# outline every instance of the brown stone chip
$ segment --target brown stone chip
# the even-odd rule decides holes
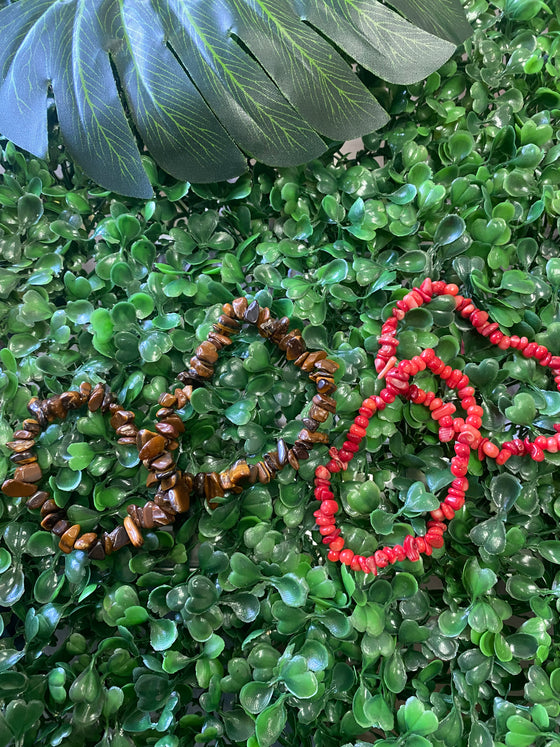
[[[195,352],[196,357],[208,364],[214,364],[218,359],[218,352],[215,345],[207,341],[203,341],[197,348]]]
[[[44,503],[49,499],[49,494],[45,491],[38,491],[26,501],[26,506],[32,510],[36,509],[41,508]]]
[[[101,407],[105,394],[105,386],[100,383],[96,384],[91,393],[88,400],[88,408],[91,412],[95,412]]]
[[[84,551],[86,551],[90,548],[97,538],[97,534],[92,532],[84,534],[75,541],[74,545],[74,549]]]
[[[14,480],[30,483],[38,482],[42,476],[42,472],[37,462],[33,462],[16,468],[14,475]]]
[[[159,396],[158,403],[166,408],[173,408],[177,403],[177,398],[173,394],[169,393],[164,393]]]
[[[319,406],[312,404],[309,411],[309,416],[320,423],[325,422],[329,415],[329,411]]]
[[[336,401],[332,398],[322,393],[314,396],[312,402],[316,405],[326,410],[331,413],[335,413],[336,409]]]
[[[317,370],[331,375],[335,373],[339,368],[339,364],[327,358],[315,362],[314,367]]]
[[[69,527],[62,535],[59,544],[59,548],[65,553],[70,553],[74,548],[74,544],[78,537],[80,532],[80,524],[76,524]]]
[[[4,494],[9,497],[31,497],[36,491],[36,486],[32,484],[13,479],[8,479],[3,482],[1,489]]]
[[[139,457],[141,460],[152,459],[162,453],[166,445],[166,439],[162,436],[158,434],[145,443],[139,451]]]
[[[323,351],[316,351],[309,354],[305,361],[302,365],[302,370],[308,372],[312,371],[317,361],[327,359],[327,354]]]
[[[138,547],[142,546],[144,542],[142,535],[139,528],[129,515],[124,520],[124,528],[133,546]]]
[[[20,440],[10,441],[6,443],[6,446],[13,451],[19,453],[30,449],[34,447],[35,443],[33,439],[27,440]]]
[[[30,432],[35,435],[37,435],[41,432],[41,428],[37,420],[33,418],[29,419],[30,418],[23,420],[23,427],[26,431]]]
[[[248,306],[248,300],[244,297],[240,297],[233,300],[232,305],[233,311],[235,315],[238,319],[243,320],[245,312]]]

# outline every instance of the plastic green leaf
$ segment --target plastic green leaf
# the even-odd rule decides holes
[[[259,747],[271,747],[276,741],[284,729],[287,719],[287,714],[283,702],[283,698],[279,698],[275,703],[267,708],[258,715],[256,721],[255,731]]]
[[[173,620],[161,619],[159,620],[152,620],[150,624],[150,644],[155,651],[163,651],[169,648],[177,638],[178,634],[176,624]]]
[[[398,14],[379,2],[356,4],[333,0],[318,3],[271,0],[256,5],[248,0],[213,0],[202,5],[161,0],[151,6],[138,2],[104,7],[99,0],[69,4],[56,0],[27,0],[23,6],[6,6],[0,13],[6,41],[0,60],[3,113],[0,117],[0,131],[25,149],[43,157],[47,149],[46,125],[47,81],[54,81],[53,91],[63,138],[89,176],[104,186],[122,194],[151,199],[152,190],[119,96],[119,88],[127,102],[135,128],[159,165],[179,179],[203,183],[238,176],[245,168],[244,149],[261,161],[286,166],[310,160],[326,149],[319,134],[335,140],[346,140],[372,131],[387,121],[387,115],[336,49],[335,45],[376,74],[401,83],[417,81],[439,67],[471,32],[458,0],[432,0],[425,11],[412,0],[397,0]],[[447,19],[440,28],[432,18]]]

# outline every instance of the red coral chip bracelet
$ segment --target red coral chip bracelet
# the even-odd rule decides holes
[[[447,528],[446,524],[464,504],[468,484],[467,476],[470,451],[476,449],[481,460],[486,456],[502,466],[511,456],[529,455],[534,461],[543,461],[546,450],[554,454],[560,450],[560,432],[551,437],[539,436],[533,441],[517,439],[505,442],[501,447],[480,433],[483,410],[475,401],[475,390],[462,370],[452,369],[429,348],[409,360],[397,361],[396,352],[399,342],[395,336],[398,324],[411,309],[418,308],[440,294],[454,296],[457,313],[469,320],[477,331],[502,350],[513,348],[554,372],[556,385],[560,391],[560,356],[553,356],[545,346],[529,341],[526,337],[508,336],[500,332],[498,324],[489,321],[488,313],[476,308],[472,300],[461,296],[457,285],[427,278],[395,304],[391,316],[382,326],[375,366],[380,378],[386,379],[386,385],[379,395],[369,397],[364,400],[340,450],[333,447],[329,450],[330,462],[315,469],[315,497],[322,503],[314,515],[324,543],[329,546],[328,560],[341,562],[354,570],[377,575],[378,569],[405,560],[418,561],[421,554],[431,555],[433,548],[441,548],[444,543],[443,535]],[[436,510],[431,511],[425,536],[407,535],[402,545],[386,546],[367,557],[355,554],[346,544],[334,519],[339,508],[331,484],[331,474],[346,470],[366,433],[370,418],[378,411],[382,410],[399,395],[416,404],[422,404],[430,410],[431,416],[439,425],[439,438],[442,443],[454,441],[455,456],[451,460],[451,472],[454,478],[445,498]],[[466,418],[454,417],[456,406],[450,402],[445,403],[432,392],[427,392],[410,382],[410,377],[427,368],[451,389],[457,390]]]
[[[101,383],[92,388],[88,382],[81,383],[79,391],[68,391],[42,401],[35,397],[29,401],[28,410],[33,417],[26,419],[7,446],[14,452],[9,459],[16,464],[15,474],[3,482],[1,489],[8,497],[25,497],[29,509],[41,509],[41,526],[60,537],[59,548],[67,554],[74,549],[87,551],[90,557],[98,560],[130,543],[137,548],[144,543],[140,529],[149,529],[173,523],[176,514],[187,512],[192,491],[204,496],[211,507],[213,498],[242,490],[242,483],[267,483],[288,463],[296,470],[315,444],[328,443],[328,435],[316,431],[337,405],[330,395],[335,391],[334,374],[339,366],[322,351],[308,352],[300,330],[289,330],[289,318],[274,319],[268,309],[241,297],[225,305],[208,338],[198,346],[188,369],[176,377],[186,386],[160,396],[155,431],[134,425],[135,415],[115,402],[113,394]],[[230,344],[243,323],[255,324],[261,336],[277,345],[287,359],[307,373],[318,391],[293,447],[288,449],[283,439],[255,465],[240,460],[223,472],[198,473],[194,476],[179,470],[171,452],[178,448],[180,435],[185,429],[184,423],[174,410],[186,406],[194,389],[212,377],[219,351]],[[143,506],[128,505],[125,521],[110,532],[80,534],[81,526],[68,521],[65,510],[60,508],[46,490],[38,489],[36,484],[43,476],[33,449],[37,435],[56,418],[65,419],[69,411],[86,405],[91,412],[98,410],[111,413],[110,423],[119,437],[118,443],[137,446],[142,463],[150,471],[145,485],[158,487],[154,498]]]

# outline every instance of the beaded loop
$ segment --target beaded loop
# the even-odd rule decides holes
[[[93,389],[89,383],[82,383],[77,391],[69,391],[42,401],[34,396],[27,405],[32,417],[23,421],[23,430],[14,432],[14,440],[6,444],[14,452],[10,458],[16,465],[15,474],[3,482],[1,490],[9,497],[25,497],[29,509],[41,509],[41,526],[60,537],[59,548],[67,554],[74,549],[87,551],[91,558],[100,559],[128,544],[139,547],[144,543],[140,529],[148,529],[173,523],[176,515],[188,511],[191,493],[204,497],[211,507],[213,499],[228,492],[240,493],[243,483],[267,483],[288,463],[297,471],[300,460],[306,460],[314,444],[328,443],[328,435],[315,432],[337,405],[330,395],[335,391],[334,374],[339,366],[322,351],[308,352],[299,329],[289,331],[289,318],[274,319],[267,308],[261,308],[257,302],[241,297],[223,306],[223,311],[206,340],[198,346],[188,368],[177,376],[184,386],[160,395],[155,430],[140,429],[134,424],[135,414],[121,407],[107,387],[99,382]],[[293,447],[289,449],[281,438],[275,450],[269,452],[255,465],[240,460],[223,472],[189,474],[177,469],[172,452],[178,448],[180,435],[185,431],[185,425],[175,410],[183,408],[190,400],[194,389],[212,377],[219,351],[232,343],[231,337],[239,331],[243,322],[256,325],[260,335],[277,345],[290,361],[307,373],[317,389],[311,408]],[[128,505],[125,521],[108,534],[90,532],[80,535],[81,527],[68,521],[66,514],[44,490],[36,490],[42,474],[33,450],[36,437],[55,419],[65,419],[69,411],[87,405],[89,412],[110,412],[110,425],[115,429],[119,444],[136,445],[142,464],[150,471],[145,485],[157,488],[154,498],[143,506]]]
[[[422,554],[431,555],[433,548],[443,547],[446,524],[465,503],[465,494],[469,485],[467,477],[470,450],[476,450],[480,461],[486,457],[503,466],[511,456],[528,455],[536,461],[543,461],[546,450],[555,453],[560,449],[560,424],[555,427],[556,435],[551,437],[539,436],[533,441],[516,439],[499,445],[481,435],[483,409],[476,402],[474,389],[464,373],[449,366],[429,348],[409,360],[397,360],[396,351],[399,343],[395,336],[398,324],[410,310],[430,301],[434,296],[447,295],[454,297],[457,311],[464,319],[468,319],[479,333],[502,350],[517,349],[526,357],[534,357],[541,366],[551,368],[557,387],[560,391],[560,356],[553,356],[544,345],[531,344],[525,337],[508,336],[501,332],[498,324],[489,321],[488,313],[477,309],[471,299],[460,296],[456,285],[426,278],[420,286],[414,288],[395,304],[391,316],[382,326],[375,366],[379,379],[385,379],[386,385],[379,394],[365,399],[340,451],[332,447],[329,452],[330,461],[315,470],[315,498],[322,503],[314,515],[325,544],[329,546],[328,560],[341,562],[353,569],[377,575],[378,569],[406,559],[416,562]],[[428,408],[432,417],[439,425],[439,438],[442,443],[454,442],[455,455],[451,460],[451,472],[454,478],[445,498],[436,510],[431,511],[425,536],[406,536],[402,545],[386,546],[367,557],[356,555],[347,547],[334,518],[339,509],[331,484],[331,475],[346,469],[365,435],[370,418],[395,400],[397,395]],[[445,403],[432,392],[428,392],[409,382],[412,376],[427,368],[446,383],[447,388],[457,391],[465,417],[456,417],[456,407],[452,402]]]

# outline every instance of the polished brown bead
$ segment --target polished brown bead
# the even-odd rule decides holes
[[[229,337],[235,334],[236,330],[233,329],[228,326],[224,325],[219,322],[217,322],[212,325],[212,328],[217,334]]]
[[[43,409],[43,402],[36,397],[32,397],[28,404],[27,408],[30,413],[37,421],[41,429],[44,429],[48,424],[47,416]]]
[[[157,432],[166,437],[170,439],[178,438],[178,433],[174,426],[169,423],[164,421],[156,424],[155,428]]]
[[[281,466],[279,462],[278,457],[276,452],[267,452],[263,457],[263,461],[268,468],[273,474],[281,470]]]
[[[145,443],[139,451],[139,457],[141,460],[148,459],[152,459],[162,453],[166,445],[166,439],[162,436],[158,434]]]
[[[1,489],[4,494],[9,497],[31,497],[36,491],[36,486],[32,484],[13,479],[8,479],[3,482]]]
[[[111,536],[110,538],[110,533],[105,532],[100,536],[100,541],[103,547],[104,553],[107,555],[111,555],[113,552],[113,542]]]
[[[301,330],[295,329],[286,333],[280,340],[278,344],[279,349],[286,352],[288,344],[291,340],[301,335]]]
[[[132,436],[124,436],[120,438],[119,438],[117,442],[118,443],[124,445],[135,445],[136,443],[136,437]]]
[[[140,519],[140,526],[144,528],[149,529],[153,528],[154,524],[153,513],[154,508],[157,508],[153,502],[149,501],[144,506],[142,509],[139,509]]]
[[[33,483],[39,481],[42,476],[42,472],[37,462],[33,462],[22,466],[17,467],[14,474],[14,478],[16,481],[20,481],[28,483]]]
[[[26,430],[19,430],[13,433],[13,440],[34,440],[36,434],[30,431]]]
[[[302,421],[303,424],[309,431],[314,432],[317,430],[320,424],[319,422],[312,418],[303,418]]]
[[[209,501],[216,497],[222,497],[226,494],[220,483],[219,476],[216,472],[211,472],[209,473],[205,473],[204,478],[204,496]]]
[[[240,297],[233,300],[232,303],[233,312],[238,319],[243,320],[246,311],[248,306],[248,300],[244,297]]]
[[[150,472],[149,472],[147,477],[146,480],[146,487],[150,487],[158,483],[158,479],[155,474],[156,473]]]
[[[97,538],[91,546],[88,553],[88,557],[95,560],[103,560],[106,554],[102,542]]]
[[[259,334],[264,337],[268,339],[273,339],[277,328],[278,328],[278,320],[273,318],[269,318],[261,323],[258,327]]]
[[[150,461],[150,469],[155,472],[159,473],[168,471],[173,465],[174,468],[175,464],[172,456],[169,452],[165,452],[154,459]]]
[[[274,333],[272,337],[273,341],[278,344],[281,339],[288,333],[289,329],[290,321],[288,317],[283,317],[278,319]]]
[[[182,409],[186,405],[189,400],[188,393],[181,389],[177,388],[173,391],[177,399],[177,405],[178,409]],[[188,390],[192,391],[192,387],[189,387]]]
[[[156,478],[160,481],[164,480],[169,477],[177,473],[175,472],[176,466],[177,465],[173,464],[172,465],[170,469],[164,470],[166,471],[155,472]]]
[[[329,411],[323,408],[316,405],[312,404],[309,411],[309,416],[315,420],[321,423],[326,421],[329,415]]]
[[[154,503],[158,506],[168,514],[173,516],[178,513],[171,504],[169,500],[169,491],[159,491],[154,497]]]
[[[144,541],[143,537],[137,524],[133,520],[130,516],[126,516],[123,523],[127,534],[130,541],[134,547],[139,547],[143,545]]]
[[[91,383],[87,382],[81,382],[79,386],[80,393],[82,396],[84,402],[86,401],[90,394],[92,390],[92,386]]]
[[[329,375],[333,375],[339,368],[339,364],[327,358],[315,362],[314,366],[315,370],[325,373]]]
[[[303,338],[300,336],[295,336],[290,339],[286,347],[286,356],[287,360],[292,361],[297,359],[302,353],[305,349],[305,344]]]
[[[240,328],[241,325],[239,323],[234,317],[232,308],[232,314],[223,314],[218,317],[218,323],[232,330],[233,333],[237,332]]]
[[[307,358],[310,354],[309,351],[305,351],[305,352],[301,354],[298,358],[295,359],[294,364],[298,367],[302,367]]]
[[[185,430],[185,425],[179,416],[174,414],[165,418],[165,422],[173,426],[177,433],[178,434],[182,434]]]
[[[116,430],[116,434],[121,437],[128,437],[136,439],[136,434],[137,436],[138,429],[135,425],[131,423],[127,423],[118,427]]]
[[[157,432],[144,428],[139,430],[136,436],[137,446],[140,451],[143,446],[156,436],[158,436]]]
[[[336,409],[336,401],[332,398],[325,394],[321,393],[314,396],[312,400],[313,404],[314,404],[326,410],[331,413],[335,413]]]
[[[167,491],[168,499],[174,510],[178,513],[184,513],[189,509],[190,503],[190,492],[182,480],[178,480],[173,488]]]
[[[85,533],[74,542],[74,549],[82,551],[86,551],[90,548],[97,538],[97,534],[92,532],[88,533]]]
[[[138,526],[143,526],[143,509],[137,505],[133,504],[129,504],[126,508],[128,514]]]
[[[110,532],[108,536],[111,540],[112,544],[112,551],[115,552],[130,543],[129,536],[124,526],[120,525]],[[126,522],[129,517],[126,517],[124,521]]]
[[[17,452],[12,453],[9,458],[13,463],[20,464],[26,464],[31,463],[37,461],[37,457],[31,449],[26,451],[17,453]]]
[[[335,384],[333,379],[329,378],[320,378],[316,383],[317,391],[321,394],[330,394],[335,392],[337,388]]]
[[[230,470],[230,476],[232,481],[235,485],[243,480],[247,479],[250,475],[250,469],[248,465],[245,461],[240,460],[233,465]]]
[[[43,519],[40,524],[42,528],[50,531],[57,523],[65,518],[65,512],[61,510],[47,514]]]
[[[310,432],[306,429],[302,429],[298,435],[298,439],[306,443],[315,444],[321,443],[325,444],[329,442],[328,434],[320,432]]]
[[[258,318],[256,323],[259,328],[264,324],[269,321],[271,317],[271,313],[269,308],[265,307],[260,310]]]
[[[305,460],[309,458],[309,454],[303,442],[296,441],[293,448],[293,452],[298,460]]]
[[[33,418],[29,419],[30,418],[23,420],[23,428],[34,435],[38,435],[41,431],[41,427],[36,419]]]
[[[253,465],[249,465],[250,472],[248,480],[250,484],[253,484],[257,482],[258,478],[258,468],[256,464],[251,464]]]
[[[190,361],[192,368],[196,371],[197,375],[204,379],[208,379],[212,377],[214,371],[213,367],[207,365],[200,360],[196,357],[192,357]]]
[[[46,501],[45,501],[41,507],[41,516],[45,516],[53,512],[60,510],[60,508],[56,502],[53,498],[50,498]]]
[[[298,469],[299,471],[299,462],[292,449],[291,448],[288,452],[288,462],[293,469],[297,471]]]
[[[151,511],[152,520],[153,526],[164,526],[174,522],[174,516],[166,511],[159,505],[154,505]]]
[[[61,536],[71,527],[71,523],[64,518],[60,520],[52,527],[51,531],[57,536]]]
[[[114,401],[114,396],[112,392],[107,388],[101,406],[102,411],[105,412],[110,408],[111,404],[116,404]]]
[[[163,419],[174,414],[174,412],[175,412],[173,408],[166,407],[162,407],[156,411],[156,417],[159,419]]]
[[[45,404],[46,406],[46,413],[48,420],[61,419],[65,419],[68,411],[67,407],[63,403],[62,399],[60,395],[57,395],[46,400]]]
[[[304,362],[301,367],[304,371],[308,372],[312,371],[317,361],[323,360],[327,358],[326,352],[322,351],[316,351],[309,354],[309,355]]]
[[[5,444],[11,450],[17,453],[29,450],[35,446],[35,441],[31,439],[29,440],[20,440],[10,441]]]
[[[77,409],[82,406],[83,402],[82,396],[80,392],[72,390],[72,391],[63,392],[60,396],[61,405],[67,410]]]
[[[244,316],[244,321],[255,324],[258,321],[260,309],[258,302],[254,301],[247,306]]]
[[[26,506],[30,509],[34,510],[42,507],[42,506],[49,498],[49,494],[45,491],[38,491],[26,501]]]
[[[258,475],[258,479],[260,483],[265,484],[270,482],[272,476],[271,472],[267,466],[263,461],[259,461],[256,466],[257,466]]]
[[[119,408],[112,416],[110,419],[110,425],[115,429],[130,423],[135,419],[135,415],[133,412],[124,410]]]
[[[160,395],[158,402],[162,407],[169,408],[174,408],[177,403],[177,398],[172,394],[167,392]]]
[[[277,441],[277,453],[278,461],[281,467],[282,467],[287,463],[288,459],[288,450],[285,442],[282,438]]]
[[[229,469],[219,474],[219,479],[221,487],[225,491],[229,491],[234,488],[234,484],[231,479],[230,473]]]
[[[232,340],[226,336],[213,331],[208,334],[208,341],[210,342],[219,350],[227,346],[232,344]]]
[[[215,346],[211,343],[207,341],[203,341],[196,349],[195,354],[199,359],[208,364],[214,364],[218,359],[218,352]]]
[[[161,489],[165,491],[171,489],[176,484],[178,477],[176,472],[174,472],[166,478],[161,479]]]
[[[89,397],[88,402],[88,408],[91,412],[95,412],[101,407],[105,394],[105,387],[102,383],[97,383],[94,387]]]

